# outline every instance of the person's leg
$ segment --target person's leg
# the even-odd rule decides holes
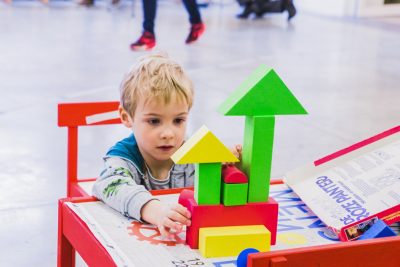
[[[154,23],[156,15],[157,4],[157,0],[144,0],[142,1],[143,11],[144,20],[143,23],[143,30],[154,34]]]
[[[201,17],[197,3],[197,1],[195,0],[183,0],[183,3],[189,15],[189,20],[192,25],[195,24],[202,23]]]
[[[283,0],[284,2],[284,9],[288,11],[288,20],[289,20],[295,16],[297,12],[297,11],[294,5],[293,0]]]
[[[191,24],[191,27],[190,32],[185,42],[188,44],[193,42],[197,40],[203,33],[205,29],[205,25],[202,22],[201,16],[199,10],[196,0],[183,0],[184,5],[189,15],[189,20]]]
[[[143,0],[143,15],[144,19],[143,24],[143,32],[139,39],[135,42],[130,45],[131,50],[149,50],[153,48],[156,44],[156,42],[154,32],[154,22],[156,14],[157,2],[157,0]]]

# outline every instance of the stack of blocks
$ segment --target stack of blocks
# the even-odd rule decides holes
[[[234,93],[221,105],[220,110],[224,115],[233,116],[245,116],[245,128],[241,168],[244,173],[232,165],[221,166],[223,162],[236,162],[240,161],[218,139],[207,127],[203,126],[172,156],[173,161],[178,164],[194,163],[196,170],[194,192],[190,190],[183,190],[179,198],[179,203],[186,207],[192,213],[191,226],[187,227],[186,242],[192,249],[198,248],[204,257],[236,256],[244,249],[252,247],[262,251],[268,251],[271,244],[275,244],[278,218],[278,203],[269,196],[269,187],[274,131],[275,115],[306,114],[305,110],[274,71],[262,65],[244,81]]]
[[[228,206],[243,205],[247,203],[248,184],[248,180],[246,175],[242,172],[232,165],[227,165],[223,167],[222,172],[223,183],[222,186],[222,201],[223,205]]]

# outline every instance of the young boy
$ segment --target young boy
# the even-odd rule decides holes
[[[164,237],[171,237],[176,233],[182,230],[183,225],[189,226],[191,213],[180,204],[168,205],[161,202],[151,195],[147,190],[194,186],[194,166],[190,164],[176,166],[170,158],[173,153],[183,144],[189,112],[193,102],[193,86],[191,81],[180,66],[166,56],[158,55],[152,55],[142,58],[134,68],[127,75],[121,86],[121,104],[119,108],[119,114],[123,124],[134,131],[132,135],[113,146],[104,157],[105,167],[93,188],[93,194],[111,207],[125,215],[157,226]]]

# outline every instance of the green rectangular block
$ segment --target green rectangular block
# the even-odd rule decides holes
[[[198,205],[205,204],[220,204],[221,198],[221,173],[222,163],[195,163],[195,172],[194,195],[195,199]]]
[[[232,206],[243,205],[247,203],[247,201],[248,183],[242,183],[234,184],[222,183],[222,204],[225,206]]]
[[[275,118],[272,116],[257,116],[253,117],[247,116],[245,122],[245,129],[242,156],[242,167],[249,180],[248,198],[248,202],[263,202],[268,200],[269,194],[269,188],[272,158],[274,135]]]

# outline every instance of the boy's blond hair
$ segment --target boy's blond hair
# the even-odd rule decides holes
[[[169,103],[171,99],[176,97],[187,102],[190,110],[193,103],[194,90],[192,82],[183,70],[181,66],[172,60],[167,55],[161,54],[152,54],[141,58],[127,74],[121,86],[121,104],[125,111],[133,118],[139,99],[143,99],[147,101],[150,99],[154,99],[157,101],[162,101],[165,103]]]

